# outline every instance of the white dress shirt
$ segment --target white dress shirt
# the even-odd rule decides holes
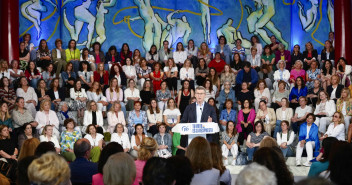
[[[326,133],[324,134],[327,135],[329,137],[334,137],[341,141],[345,141],[345,126],[342,122],[342,124],[338,124],[335,128],[334,123],[330,123],[330,124]]]

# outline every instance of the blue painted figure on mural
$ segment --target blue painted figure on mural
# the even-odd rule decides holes
[[[249,15],[247,18],[248,26],[248,31],[255,34],[260,36],[264,41],[265,43],[270,44],[271,42],[267,32],[264,28],[264,27],[271,31],[282,44],[284,44],[285,48],[288,48],[288,43],[282,38],[282,34],[281,33],[275,26],[271,19],[275,14],[275,5],[274,0],[253,0],[255,3],[256,10],[252,11],[250,7],[247,5],[244,7],[246,8]]]
[[[21,14],[27,19],[31,22],[32,22],[37,31],[37,39],[39,40],[40,37],[42,32],[41,29],[41,19],[42,13],[40,12],[45,12],[47,11],[47,7],[42,4],[44,3],[40,0],[28,0],[28,1],[23,3],[20,8],[21,8]],[[57,9],[57,5],[55,4],[50,0],[43,0],[49,3]]]
[[[64,23],[64,24],[68,30],[72,39],[78,41],[80,33],[81,33],[84,23],[87,23],[88,34],[87,35],[87,40],[80,44],[76,44],[79,46],[80,45],[86,45],[87,48],[90,48],[90,44],[91,44],[94,31],[94,28],[96,19],[94,15],[89,11],[89,8],[91,4],[91,0],[83,0],[83,3],[80,5],[75,7],[74,10],[74,18],[75,16],[74,26],[72,26],[69,22],[67,18],[66,11],[66,9],[64,9],[63,17]],[[68,1],[64,2],[67,3],[67,2]]]
[[[301,23],[304,30],[304,31],[309,32],[315,25],[317,17],[318,11],[318,7],[319,5],[318,0],[309,0],[311,4],[311,8],[307,10],[307,12],[304,11],[304,7],[301,2],[302,1],[298,1],[297,4],[299,8],[299,12],[298,12]]]
[[[136,20],[141,19],[144,21],[144,34],[142,38],[143,49],[148,52],[152,45],[156,45],[159,50],[160,48],[161,36],[162,34],[161,25],[156,18],[154,14],[154,11],[151,5],[150,0],[134,0],[134,4],[138,7],[139,16],[129,19],[132,21]]]
[[[233,19],[229,18],[230,19],[227,19],[226,23],[222,25],[222,26],[218,28],[216,33],[218,38],[221,36],[225,36],[227,43],[231,49],[235,47],[236,47],[236,40],[239,39],[242,41],[242,47],[248,49],[252,46],[251,45],[250,41],[242,37],[242,33],[232,26],[233,22]]]
[[[209,4],[209,0],[198,0],[200,4],[201,18],[202,28],[203,26],[204,41],[208,43],[209,46],[211,43],[210,35],[211,29],[210,11],[208,4]]]
[[[172,18],[172,17],[175,13],[179,13],[180,10],[176,10],[167,15],[167,22],[163,21],[158,14],[155,14],[155,16],[162,26],[162,35],[161,40],[163,41],[167,40],[169,43],[169,47],[170,47],[175,44],[180,37],[183,41],[184,46],[188,43],[189,37],[192,31],[192,29],[187,20],[187,16],[182,16],[181,19],[177,18]]]

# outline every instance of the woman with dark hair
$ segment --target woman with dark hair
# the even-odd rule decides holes
[[[11,160],[17,160],[18,151],[16,147],[16,144],[10,139],[10,135],[8,126],[4,125],[0,125],[0,149],[1,147],[0,154],[0,158],[3,158]]]
[[[122,147],[119,143],[115,142],[111,142],[105,146],[101,152],[99,159],[98,166],[98,173],[92,176],[92,184],[96,185],[100,185],[104,184],[103,177],[103,170],[104,166],[108,160],[111,155],[121,152],[123,152],[123,148]]]
[[[65,51],[66,55],[66,60],[67,62],[71,62],[73,65],[73,71],[78,75],[79,68],[80,62],[79,63],[80,57],[80,52],[78,48],[76,48],[76,41],[72,39],[68,42],[68,47]]]
[[[10,112],[14,107],[15,105],[16,95],[16,94],[13,88],[9,87],[10,83],[9,84],[9,79],[6,77],[2,77],[0,81],[0,94],[1,100],[7,103]]]
[[[40,79],[37,84],[37,88],[35,90],[36,93],[38,98],[38,105],[36,107],[37,111],[38,110],[40,109],[40,105],[43,100],[46,100],[51,101],[51,99],[47,92],[48,92],[47,89],[48,91],[45,81],[42,79]],[[51,106],[51,107],[54,111],[55,109],[55,107],[53,103]]]
[[[255,97],[254,99],[254,95],[253,91],[249,90],[249,86],[248,82],[243,82],[241,85],[241,90],[237,93],[236,97],[237,97],[237,103],[239,107],[244,100],[249,100],[251,104],[252,102],[253,104]],[[236,100],[236,99],[230,97],[230,99]],[[234,94],[236,93],[232,90]],[[225,88],[226,88],[225,84],[224,87]],[[220,108],[221,110],[221,105]],[[219,97],[221,97],[220,95]],[[220,94],[221,96],[221,93]]]
[[[297,77],[295,84],[295,85],[291,90],[289,97],[290,105],[290,107],[294,109],[298,107],[299,105],[299,99],[301,96],[306,97],[307,95],[307,88],[304,83],[304,81],[302,77]]]
[[[227,63],[225,64],[230,64],[231,58],[231,50],[229,46],[228,44],[227,46],[227,41],[225,37],[225,35],[224,37],[223,35],[218,38],[218,45],[216,45],[215,49],[215,53],[220,53],[221,59],[225,61]]]
[[[92,71],[95,71],[96,69],[96,65],[94,56],[90,54],[90,52],[88,48],[84,48],[82,51],[81,58],[80,56],[80,61],[86,61],[88,62],[90,66]]]
[[[268,108],[266,103],[265,100],[261,100],[263,101],[260,101],[259,106],[260,109],[258,111],[256,117],[255,122],[259,121],[259,120],[263,122],[264,125],[263,130],[265,130],[268,134],[270,137],[273,130],[274,131],[275,126],[276,122],[276,116],[275,112],[272,108]]]
[[[137,69],[140,65],[140,64],[142,57],[139,49],[135,49],[133,52],[132,60],[134,61],[134,64]]]
[[[50,85],[50,89],[47,92],[52,102],[53,104],[54,102],[56,109],[61,101],[65,101],[66,95],[66,89],[64,88],[60,88],[59,83],[60,78],[54,78],[51,83]]]
[[[167,65],[167,62],[169,58],[173,58],[173,53],[171,49],[169,47],[169,43],[166,39],[164,42],[163,40],[163,44],[162,46],[158,52],[159,58],[160,61],[159,61],[163,66]]]
[[[158,153],[159,157],[166,158],[171,157],[172,155],[172,137],[170,133],[168,133],[166,127],[167,127],[165,123],[160,123],[157,127],[158,133],[157,133],[152,137],[157,141],[158,145]]]
[[[173,156],[169,158],[168,157],[167,161],[170,166],[169,166],[171,171],[172,171],[176,181],[176,184],[174,185],[181,185],[190,184],[194,174],[192,170],[191,164],[188,158],[184,156]]]
[[[199,62],[197,68],[195,70],[196,82],[198,86],[199,86],[203,85],[206,78],[209,72],[209,68],[207,68],[206,61],[202,58],[198,60],[200,61]]]
[[[254,122],[256,114],[254,109],[252,107],[252,102],[251,104],[249,100],[245,100],[242,102],[241,109],[238,113],[236,129],[239,134],[239,136],[238,141],[241,146],[243,144],[244,140],[253,130],[254,126]]]
[[[119,143],[122,147],[123,148],[123,152],[129,152],[131,148],[131,143],[129,137],[127,133],[127,129],[125,125],[124,124],[126,123],[117,123],[113,129],[113,133],[112,133],[110,142],[115,142]],[[117,105],[116,103],[115,105]]]
[[[73,119],[69,118],[64,121],[64,126],[66,129],[65,131],[61,132],[60,142],[61,150],[61,155],[69,162],[75,161],[76,157],[73,150],[74,144],[77,141],[82,137],[80,132],[74,129],[76,125],[76,124]]]
[[[96,102],[97,104],[97,109],[103,113],[103,117],[106,117],[106,113],[107,107],[109,104],[109,103],[103,93],[103,91],[100,86],[99,82],[95,81],[94,80],[92,87],[87,92],[88,100],[92,100]],[[99,65],[102,67],[102,66],[100,63]]]
[[[273,89],[274,77],[274,72],[273,72],[268,64],[262,64],[260,68],[260,71],[258,72],[258,76],[260,80],[264,80],[268,88],[271,90]]]
[[[125,89],[127,84],[127,80],[126,76],[121,67],[119,63],[114,63],[116,64],[113,64],[110,70],[110,72],[109,79],[111,80],[112,78],[116,78],[118,81],[118,86],[122,89],[124,90]]]
[[[258,111],[259,106],[259,102],[263,100],[265,100],[267,102],[267,106],[270,107],[271,103],[271,93],[265,81],[266,80],[259,80],[257,84],[257,86],[254,91],[254,96],[255,98],[254,103],[256,111]]]
[[[286,120],[284,120],[280,122],[281,131],[274,135],[275,136],[277,140],[277,144],[278,144],[281,150],[284,157],[292,157],[294,156],[295,148],[297,144],[295,141],[295,135],[294,131],[291,131],[289,122]]]
[[[242,45],[242,41],[241,39],[237,39],[235,42],[235,46],[232,50],[232,52],[234,55],[234,57],[237,53],[239,58],[239,59],[243,61],[247,58],[246,57],[245,49],[246,48],[242,47],[241,43]]]
[[[238,53],[234,53],[233,60],[233,64],[229,66],[233,67],[232,68],[232,71],[233,69],[235,75],[237,76],[238,72],[243,69],[244,64],[243,60],[246,60],[244,59],[246,58],[242,59],[240,54]]]
[[[41,69],[45,69],[49,63],[52,63],[51,58],[51,54],[49,48],[48,48],[46,40],[42,39],[41,38],[38,50],[36,52],[36,62],[37,66],[43,68]]]
[[[331,79],[332,75],[335,75],[336,74],[336,70],[331,61],[329,60],[327,60],[324,63],[323,67],[322,65],[321,81],[322,79],[322,86],[324,89],[325,90],[328,88],[326,87],[331,85]]]
[[[105,56],[105,62],[108,64],[109,68],[110,69],[112,65],[116,63],[120,64],[119,52],[117,52],[117,50],[116,46],[113,45],[112,47],[111,45],[108,51]]]
[[[227,99],[224,104],[225,106],[225,108],[221,111],[219,121],[221,127],[220,128],[221,131],[227,130],[226,129],[227,124],[229,121],[236,122],[236,112],[233,108],[234,101],[233,103],[232,99]]]
[[[206,95],[205,94],[205,99],[203,100],[208,101],[210,98],[214,98],[215,100],[215,91],[213,90],[213,86],[211,81],[208,79],[206,79],[203,86],[204,86]]]
[[[171,93],[167,87],[167,83],[166,81],[162,81],[160,85],[161,88],[160,89],[156,91],[156,99],[158,103],[158,107],[162,110],[165,110],[166,108],[166,103],[168,100],[168,99],[172,97],[171,94]]]
[[[159,56],[158,54],[156,45],[153,44],[150,48],[150,49],[146,54],[146,59],[148,63],[147,65],[151,67],[153,67],[155,63],[159,61]]]
[[[29,61],[30,61],[30,51],[26,49],[25,44],[25,42],[20,42],[19,53],[19,59],[21,66],[19,67],[23,70],[25,70],[27,66]]]
[[[261,60],[262,64],[266,64],[270,66],[271,70],[273,70],[274,71],[276,67],[275,67],[274,63],[275,65],[275,53],[273,53],[270,46],[268,45],[267,44],[264,48],[264,52],[262,56],[261,55]]]
[[[336,72],[339,76],[341,80],[341,84],[344,85],[346,86],[344,87],[349,87],[351,84],[351,78],[352,66],[348,64],[345,58],[341,57],[338,61],[337,66],[337,72]]]
[[[30,61],[28,64],[27,69],[25,71],[25,76],[29,82],[31,87],[36,88],[37,84],[40,79],[42,79],[42,77],[36,66],[35,62],[34,61]]]
[[[220,112],[218,108],[217,107],[215,99],[216,98],[212,98],[212,97],[208,99],[207,102],[208,104],[212,106],[215,110],[217,117],[218,118],[219,118]],[[216,122],[219,120],[214,121]]]
[[[32,115],[33,119],[35,117],[36,113],[36,108],[35,108],[38,103],[38,98],[36,93],[35,92],[34,88],[28,86],[28,82],[26,78],[27,77],[21,77],[19,80],[19,86],[16,91],[17,98],[18,97],[23,97],[24,99],[24,103],[25,103],[24,107],[30,111]]]
[[[158,124],[159,126],[163,121],[163,111],[160,109],[159,108],[156,100],[155,99],[151,99],[150,102],[150,106],[149,104],[147,112],[148,124],[148,132],[152,134],[153,137],[158,131],[157,128]]]
[[[296,149],[296,166],[300,166],[301,164],[301,158],[303,151],[304,147],[306,149],[307,157],[307,161],[302,165],[310,167],[311,163],[310,161],[313,159],[313,156],[317,156],[319,152],[320,145],[318,133],[319,131],[318,126],[314,123],[315,119],[316,118],[314,114],[310,113],[309,113],[306,118],[306,122],[300,125],[299,134],[299,142]]]
[[[295,134],[298,134],[299,132],[300,125],[306,121],[306,116],[313,111],[311,106],[307,106],[307,102],[308,102],[306,97],[302,96],[299,99],[299,104],[300,106],[295,109],[295,113],[293,117],[291,119],[291,126]]]
[[[177,106],[180,110],[181,114],[183,114],[186,108],[189,104],[191,97],[194,97],[195,94],[193,89],[191,89],[190,84],[191,83],[187,80],[185,80],[182,85],[181,89],[178,92],[178,99]]]
[[[314,49],[313,44],[311,42],[307,42],[305,45],[305,51],[304,51],[302,56],[304,63],[304,69],[307,71],[308,70],[310,65],[311,65],[312,61],[317,61],[318,59],[318,54],[316,49]]]
[[[94,79],[93,70],[92,72],[90,66],[87,61],[81,61],[79,65],[79,69],[78,76],[82,84],[82,86],[85,90],[89,90],[92,86]]]
[[[144,83],[142,87],[142,90],[140,91],[140,95],[142,103],[142,109],[145,110],[147,109],[150,104],[151,99],[155,98],[155,94],[154,94],[152,82],[150,80],[146,80],[145,82],[144,80]]]
[[[248,160],[251,161],[253,160],[253,155],[259,148],[261,141],[266,137],[270,137],[267,132],[265,132],[263,123],[260,119],[259,121],[256,121],[254,125],[254,131],[250,133],[247,137],[247,139],[246,143],[247,149],[246,151],[248,155]]]
[[[308,89],[314,88],[313,87],[313,83],[314,83],[313,81],[317,79],[320,79],[321,77],[321,71],[322,70],[318,69],[318,62],[314,59],[312,59],[309,70],[307,71],[306,76],[306,85]]]
[[[130,154],[135,158],[139,157],[138,156],[138,152],[144,139],[144,138],[149,137],[145,134],[144,130],[145,130],[142,124],[138,123],[135,126],[135,130],[133,131],[133,135],[131,137],[131,149]]]
[[[272,108],[275,110],[281,107],[281,99],[284,98],[289,98],[290,91],[285,88],[286,87],[286,83],[283,81],[279,81],[278,84],[278,89],[275,90],[273,94],[272,100],[271,107]]]
[[[303,56],[301,52],[300,51],[300,47],[297,43],[296,46],[295,44],[291,53],[291,60],[294,65],[297,60],[298,60],[302,61],[303,60]],[[303,61],[302,63],[302,69],[303,67]]]
[[[51,81],[55,78],[60,76],[56,76],[55,72],[54,71],[54,65],[51,63],[49,63],[46,68],[45,71],[42,72],[42,76],[44,81],[46,82],[46,86],[49,87],[51,83]]]
[[[336,66],[333,64],[335,64],[334,62],[335,58],[335,54],[334,47],[332,41],[328,40],[326,40],[325,43],[324,48],[321,52],[321,65],[325,65],[325,62],[329,60],[330,62],[331,60],[332,66]]]
[[[61,71],[61,76],[63,83],[63,87],[64,85],[67,89],[68,90],[73,87],[76,80],[76,74],[73,70],[73,64],[70,62],[68,62],[64,71],[62,73]]]
[[[127,121],[128,119],[128,125],[129,135],[133,135],[131,134],[135,132],[135,125],[140,124],[142,124],[144,129],[145,134],[146,133],[148,120],[147,117],[147,115],[145,111],[141,110],[141,103],[140,101],[136,101],[135,103],[134,101],[134,109],[131,111],[130,112]]]
[[[95,163],[98,162],[102,148],[103,148],[104,138],[103,134],[99,133],[97,133],[97,129],[95,125],[91,124],[89,125],[88,125],[85,131],[86,135],[83,137],[89,141],[91,147],[89,159],[93,162]]]
[[[66,61],[66,53],[64,49],[62,47],[62,41],[61,39],[57,39],[56,38],[55,43],[56,48],[52,49],[52,56],[53,64],[55,65],[56,71],[56,75],[58,78],[62,70],[65,70],[67,62]]]
[[[227,164],[223,163],[223,162],[222,158],[223,154],[220,147],[217,143],[212,142],[211,144],[210,142],[211,151],[212,155],[213,167],[214,168],[220,171],[220,180],[219,178],[220,184],[231,185],[232,178],[230,172],[225,166]],[[238,145],[233,145],[236,146]],[[234,158],[235,160],[235,157]]]
[[[109,67],[107,61],[105,61],[105,56],[103,52],[101,50],[101,44],[98,42],[96,42],[92,44],[92,51],[90,53],[95,59],[95,64],[96,66],[101,63],[105,64],[104,65],[104,69],[106,70],[110,69],[107,67]]]
[[[160,85],[163,80],[164,74],[165,73],[161,71],[161,64],[159,63],[155,63],[153,69],[154,67],[154,71],[150,73],[150,75],[151,81],[152,79],[154,93],[158,92],[156,91],[161,89]]]
[[[199,136],[194,138],[188,146],[187,149],[186,154],[185,154],[190,160],[194,174],[195,174],[192,180],[191,184],[201,184],[206,185],[215,184],[219,184],[220,175],[220,171],[217,169],[213,168],[213,163],[211,150],[209,142],[204,138]]]
[[[263,147],[256,151],[254,155],[253,162],[255,162],[268,168],[268,170],[272,171],[276,174],[277,182],[278,185],[291,185],[295,184],[293,175],[286,164],[285,158],[283,156],[278,150],[279,149],[275,148]]]
[[[76,110],[77,112],[77,118],[83,117],[85,108],[86,108],[86,102],[88,97],[84,88],[81,87],[81,81],[77,80],[74,85],[70,90],[70,99],[71,97],[70,105],[70,109],[74,111]]]
[[[178,74],[178,70],[174,61],[172,58],[169,58],[167,64],[164,68],[164,73],[166,76],[166,80],[168,84],[169,90],[171,91],[172,95],[172,96],[176,95],[177,91],[177,86]]]
[[[163,119],[165,124],[167,125],[167,129],[168,131],[172,129],[176,124],[180,123],[181,115],[180,111],[176,106],[175,100],[173,98],[169,98],[167,101],[167,108],[164,110],[163,115]]]
[[[126,76],[128,82],[131,79],[133,79],[136,83],[137,79],[136,69],[131,58],[127,57],[125,60],[125,65],[122,66],[122,68]]]
[[[288,127],[291,123],[291,120],[293,116],[293,109],[291,108],[289,108],[289,103],[288,98],[282,98],[281,101],[281,107],[276,110],[276,116],[277,120],[276,121],[276,125],[274,131],[273,137],[276,138],[277,134],[277,133],[282,131],[280,126],[282,121],[287,121],[288,123]]]
[[[231,120],[226,123],[226,127],[222,133],[221,132],[222,138],[221,147],[222,155],[219,155],[225,158],[223,162],[225,166],[229,164],[229,161],[227,161],[229,154],[230,150],[233,157],[233,160],[232,165],[235,166],[236,159],[238,154],[238,135],[234,122],[236,121],[231,121]]]
[[[127,43],[123,43],[121,48],[120,55],[121,64],[122,66],[126,64],[125,62],[126,58],[132,58],[132,51],[130,49],[128,44]]]
[[[196,45],[195,47],[194,40],[190,39],[188,42],[188,44],[186,48],[185,49],[186,53],[187,51],[187,58],[191,60],[193,67],[196,68],[197,66],[198,59],[197,58],[198,49]]]
[[[254,35],[253,35],[250,40],[251,41],[251,45],[250,49],[252,52],[252,48],[257,48],[257,53],[260,55],[258,56],[262,55],[263,49],[262,44],[261,44],[259,39],[258,36]]]
[[[178,42],[176,48],[175,52],[173,54],[173,58],[176,64],[176,65],[180,71],[181,68],[184,64],[185,60],[187,60],[187,52],[186,52],[182,43],[183,42]],[[190,62],[191,64],[191,61]]]
[[[30,111],[25,108],[25,104],[24,99],[23,97],[18,97],[16,100],[16,108],[12,111],[12,115],[11,116],[13,120],[13,124],[15,133],[18,134],[23,127],[22,127],[25,123],[29,123],[33,126],[31,127],[35,127],[39,124],[34,120],[34,117],[32,116]]]
[[[29,123],[25,123],[22,128],[24,130],[21,130],[20,134],[18,136],[18,149],[20,150],[25,140],[26,141],[28,139],[35,138],[39,139],[39,135],[37,133],[36,129],[32,127],[33,126]]]

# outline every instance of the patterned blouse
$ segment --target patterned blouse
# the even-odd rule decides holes
[[[234,73],[230,73],[226,75],[225,73],[221,73],[220,83],[223,84],[227,81],[229,81],[231,85],[235,85],[236,79],[236,75]]]
[[[15,100],[16,98],[16,94],[13,88],[8,88],[9,91],[7,91],[3,88],[0,88],[0,97],[2,101],[5,97],[6,98],[9,100]]]
[[[61,135],[60,141],[61,151],[64,152],[67,150],[65,149],[72,149],[73,151],[74,144],[76,141],[82,138],[80,132],[75,130],[73,132],[69,132],[66,130],[62,132]]]
[[[312,79],[313,80],[318,79],[318,75],[322,74],[321,73],[320,69],[316,69],[313,73],[311,69],[307,71],[307,74],[308,78]],[[314,87],[314,81],[309,81],[311,82],[307,82],[306,85],[308,89],[310,89]]]
[[[93,76],[93,72],[91,71],[83,72],[85,71],[80,71],[79,70],[78,75],[80,78],[82,76],[84,80],[88,83],[92,82],[91,81],[91,76]],[[82,79],[81,82],[83,83]]]
[[[348,101],[343,101],[341,98],[337,100],[336,105],[336,110],[337,112],[346,113],[346,115],[344,114],[345,117],[347,115],[350,116],[352,115],[350,112],[352,109],[352,102]],[[345,110],[341,110],[343,109],[344,102],[346,103],[345,106]]]
[[[147,69],[145,70],[141,68],[143,67],[136,67],[136,72],[138,76],[139,74],[143,76],[151,73],[152,71],[151,67],[147,66]]]
[[[158,102],[162,100],[160,99],[167,99],[171,98],[171,92],[167,89],[164,93],[160,90],[159,89],[156,93],[156,98]]]
[[[251,141],[249,142],[257,144],[261,142],[264,138],[265,136],[269,136],[267,132],[264,132],[262,133],[258,136],[253,132],[250,133],[251,139]]]
[[[39,48],[36,52],[36,55],[38,59],[42,57],[46,57],[47,56],[51,57],[51,54],[49,49],[48,52],[40,52]]]
[[[229,144],[231,144],[234,140],[236,145],[237,144],[238,134],[237,134],[234,136],[230,137],[227,133],[228,132],[224,131],[222,133],[222,137],[223,141],[226,141],[228,145]]]
[[[134,109],[132,112],[131,110],[128,116],[128,121],[129,127],[132,127],[134,123],[135,124],[139,124],[134,120],[140,120],[140,118],[142,122],[141,124],[143,125],[145,132],[146,130],[148,121],[146,112],[141,110],[140,109],[140,114],[138,118]]]

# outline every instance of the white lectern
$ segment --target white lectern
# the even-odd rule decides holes
[[[172,132],[176,132],[181,134],[182,135],[188,135],[188,144],[190,143],[193,138],[200,136],[206,138],[206,134],[212,134],[216,133],[220,131],[218,124],[213,122],[205,122],[201,123],[180,123],[176,125],[172,128]]]

